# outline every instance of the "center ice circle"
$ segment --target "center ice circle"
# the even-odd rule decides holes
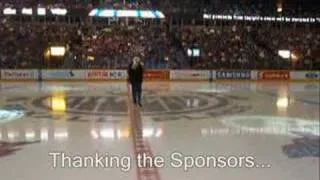
[[[148,93],[143,98],[143,114],[148,116],[171,115],[169,114],[175,115],[203,111],[215,107],[220,107],[227,103],[227,99],[226,98],[210,95],[202,93],[182,93],[156,94],[152,94]],[[128,111],[127,109],[128,99],[126,95],[113,94],[109,94],[105,96],[91,96],[71,95],[73,94],[64,96],[64,100],[66,108],[66,112],[72,114],[97,115],[120,116],[127,115]],[[54,97],[50,96],[46,96],[32,101],[33,106],[49,110],[53,110],[53,105]]]

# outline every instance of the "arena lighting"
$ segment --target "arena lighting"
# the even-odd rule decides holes
[[[145,18],[154,18],[154,13],[151,11],[140,11],[140,15]]]
[[[44,8],[38,8],[37,11],[37,15],[42,16],[46,15],[46,9]]]
[[[67,13],[68,12],[67,9],[61,8],[52,8],[54,9],[50,9],[51,13],[54,15],[60,15],[65,16]]]
[[[292,53],[291,54],[291,59],[294,60],[298,60],[298,56]]]
[[[212,19],[212,15],[208,14],[204,14],[203,17],[205,19]]]
[[[288,50],[279,50],[278,53],[279,56],[285,59],[289,59],[291,55],[291,52]]]
[[[53,56],[64,56],[66,52],[66,48],[62,46],[54,46],[50,47],[50,55]]]
[[[17,11],[16,13],[16,9],[9,8],[5,8],[3,11],[3,14],[6,15],[16,15]]]
[[[198,48],[194,48],[192,49],[188,48],[187,51],[188,56],[191,57],[199,57],[200,55],[200,49]]]
[[[277,10],[278,13],[282,13],[283,10],[282,7],[278,7]]]
[[[243,16],[239,15],[235,15],[225,14],[226,15],[218,14],[210,14],[206,13],[203,15],[203,19],[218,20],[229,20],[248,21],[256,21],[275,22],[286,22],[309,23],[313,23],[320,22],[320,18],[319,17],[315,18],[311,17],[298,18],[294,17],[284,17],[266,16],[249,16],[247,15]]]
[[[93,9],[89,14],[89,16],[93,17],[97,17],[116,18],[130,18],[128,17],[135,18],[143,18],[148,19],[146,18],[155,19],[163,19],[165,18],[164,14],[160,11],[156,10],[150,11],[152,10],[122,10],[104,9]]]
[[[113,10],[104,10],[100,11],[97,11],[95,12],[99,14],[96,14],[100,17],[115,17],[115,12],[117,11]],[[95,14],[91,13],[89,13],[93,16],[95,16]]]
[[[95,57],[93,56],[87,56],[88,61],[94,61],[95,59]]]
[[[154,12],[158,18],[163,19],[165,18],[164,14],[161,12],[157,10]]]
[[[279,50],[278,53],[279,56],[285,59],[290,59],[297,60],[298,59],[297,55],[296,55],[290,51],[288,50]]]
[[[33,13],[33,12],[32,8],[23,8],[22,10],[22,14],[27,15],[32,15]]]
[[[49,9],[52,15],[63,16],[65,16],[68,12],[68,10],[64,8],[51,8],[53,9]],[[3,9],[3,14],[6,15],[16,15],[17,13],[17,9],[15,8],[7,8]],[[24,7],[23,9],[22,7],[21,14],[24,15],[33,15],[33,10],[32,8],[28,8]],[[42,7],[40,7],[36,9],[38,17],[39,16],[44,16],[48,13],[46,13],[47,9]]]
[[[92,10],[89,14],[89,16],[93,16],[98,13],[98,9],[96,9]]]
[[[130,10],[118,10],[117,13],[117,17],[138,17],[138,11]]]

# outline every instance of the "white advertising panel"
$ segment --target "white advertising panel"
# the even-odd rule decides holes
[[[39,75],[38,70],[22,70],[6,69],[2,69],[1,72],[1,79],[4,80],[37,80]]]
[[[127,74],[126,70],[88,70],[86,74],[86,79],[91,80],[125,80],[127,76]]]
[[[210,71],[206,70],[172,70],[174,71],[170,71],[170,79],[173,80],[209,80],[210,76]]]
[[[85,80],[86,70],[72,70],[67,69],[63,70],[43,70],[42,73],[42,79],[45,80]]]

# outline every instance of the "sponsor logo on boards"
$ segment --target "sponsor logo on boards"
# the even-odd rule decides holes
[[[263,71],[258,73],[258,78],[262,80],[289,80],[290,78],[290,72],[288,71]]]
[[[61,78],[74,77],[74,73],[71,71],[49,71],[47,74],[49,78]]]
[[[144,74],[144,78],[151,80],[168,80],[169,78],[169,72],[167,71],[146,71]]]
[[[217,71],[216,74],[216,78],[219,79],[251,79],[251,72],[249,71]]]
[[[125,71],[116,71],[100,70],[95,70],[87,72],[87,78],[90,79],[125,79],[126,75]]]
[[[34,77],[34,72],[32,71],[4,71],[3,74],[3,78],[6,79],[30,79]]]

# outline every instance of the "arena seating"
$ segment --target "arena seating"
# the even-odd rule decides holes
[[[141,56],[148,68],[157,69],[266,69],[320,69],[319,51],[320,47],[320,35],[317,27],[288,25],[283,27],[276,24],[264,23],[250,24],[234,22],[202,26],[196,25],[191,25],[168,28],[166,23],[155,24],[143,22],[138,22],[128,25],[122,23],[109,25],[91,24],[84,22],[80,24],[52,22],[18,22],[0,14],[1,21],[0,26],[0,62],[1,68],[99,68],[118,69],[125,68],[132,57],[137,55]],[[70,52],[61,65],[53,67],[43,61],[46,48],[54,45],[70,46]],[[278,54],[278,50],[290,50],[295,56],[288,60],[281,58]],[[190,47],[200,48],[200,57],[189,57],[187,52]],[[125,5],[133,8],[142,7],[152,7],[155,3],[148,2],[138,4],[137,2]],[[0,4],[1,8],[14,4],[19,4],[18,1],[8,0]],[[70,6],[70,1],[61,1],[54,6]],[[102,5],[118,6],[113,1],[106,1]],[[20,3],[35,5],[35,1],[20,1]],[[78,6],[85,5],[85,3],[74,3]],[[256,14],[250,11],[241,11],[248,13]],[[240,9],[232,12],[240,12]]]

